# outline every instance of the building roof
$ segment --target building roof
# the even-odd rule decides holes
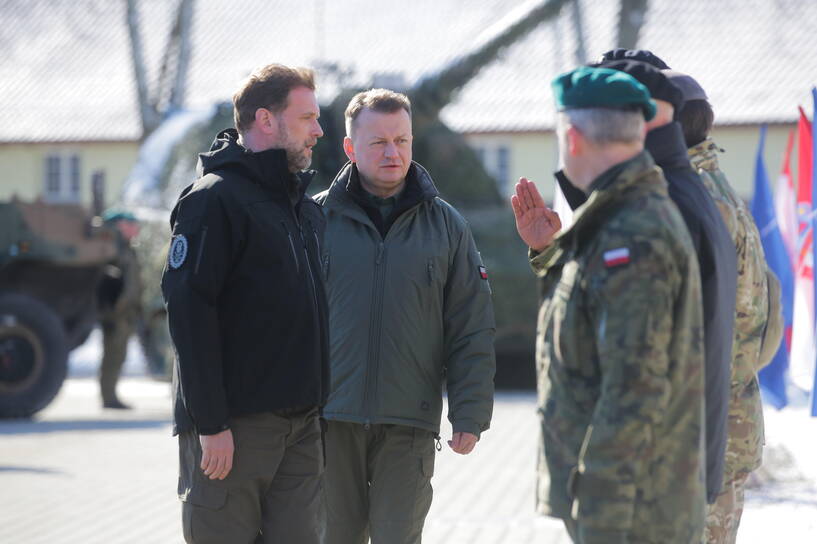
[[[519,0],[414,0],[390,9],[373,0],[296,0],[223,2],[219,0],[193,0],[192,53],[185,105],[195,108],[230,99],[238,83],[255,67],[274,61],[292,65],[335,65],[341,69],[333,75],[326,70],[319,71],[319,97],[329,101],[340,85],[367,86],[376,75],[412,84],[472,49],[514,10],[537,4],[540,0],[529,0],[521,7]],[[126,3],[101,0],[0,0],[3,22],[0,37],[5,59],[0,64],[0,142],[137,140],[141,134],[126,17]],[[708,92],[720,124],[794,122],[798,103],[806,105],[811,87],[817,80],[817,2],[794,0],[685,0],[651,0],[638,47],[651,49],[675,69],[694,75]],[[576,39],[570,9],[564,9],[557,20],[542,24],[478,74],[441,113],[451,128],[465,132],[542,131],[552,129],[555,116],[548,82],[558,73],[575,66]],[[137,0],[149,82],[155,88],[162,56],[174,18],[175,1]],[[593,58],[614,45],[619,0],[580,0],[585,51]]]

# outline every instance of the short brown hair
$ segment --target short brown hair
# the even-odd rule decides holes
[[[294,88],[305,87],[314,91],[315,87],[313,70],[301,67],[293,68],[278,64],[270,64],[254,71],[233,96],[234,116],[235,127],[240,134],[246,131],[254,124],[256,109],[265,108],[276,114],[284,110],[287,106],[288,93]]]
[[[347,136],[351,136],[352,128],[354,122],[359,115],[365,108],[380,113],[393,113],[403,109],[411,116],[411,105],[410,101],[406,95],[386,89],[378,88],[361,92],[355,95],[350,101],[345,111],[345,123]]]
[[[711,106],[707,100],[695,99],[686,102],[681,111],[677,115],[677,120],[680,124],[684,133],[684,137],[687,148],[693,147],[704,141],[709,135],[712,129],[714,120],[714,113]]]

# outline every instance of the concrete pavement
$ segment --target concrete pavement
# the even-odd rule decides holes
[[[177,461],[176,440],[170,436],[170,386],[141,377],[127,377],[120,382],[120,396],[136,409],[122,412],[100,409],[96,380],[89,377],[68,379],[57,399],[33,421],[0,421],[0,544],[87,544],[100,543],[181,544],[180,507],[176,495]],[[483,544],[570,543],[559,522],[533,515],[536,429],[535,396],[531,393],[499,393],[492,426],[469,457],[456,455],[445,445],[437,458],[434,480],[434,502],[426,524],[424,544]],[[450,439],[451,428],[445,420],[442,439]]]

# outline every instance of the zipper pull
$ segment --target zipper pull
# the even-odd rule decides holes
[[[383,242],[379,242],[378,250],[376,258],[376,265],[380,265],[381,264],[384,251],[384,246]]]
[[[442,450],[441,438],[439,434],[435,434],[434,436],[435,444],[435,448],[438,453]]]

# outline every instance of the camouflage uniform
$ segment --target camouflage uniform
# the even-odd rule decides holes
[[[538,400],[541,423],[537,508],[540,513],[562,518],[576,541],[584,544],[625,542],[634,543],[688,544],[702,539],[706,502],[704,477],[703,336],[699,271],[693,245],[680,213],[668,197],[666,181],[648,153],[644,152],[613,168],[594,181],[587,202],[576,210],[574,226],[559,235],[548,249],[530,260],[535,273],[544,278],[545,298],[539,313],[537,348]]]
[[[769,276],[772,282],[778,281],[767,267],[759,233],[753,219],[744,202],[730,185],[719,167],[716,152],[719,148],[712,140],[708,139],[689,149],[688,154],[704,185],[718,207],[736,248],[738,261],[738,283],[733,357],[731,369],[731,394],[727,429],[728,435],[722,491],[707,514],[706,540],[710,543],[734,543],[743,507],[743,487],[748,474],[761,465],[764,434],[762,406],[757,374],[761,367],[770,361],[762,361],[761,351],[770,315],[769,294]]]
[[[141,309],[141,300],[142,288],[138,258],[132,246],[117,233],[118,243],[118,254],[113,266],[117,273],[115,277],[105,277],[100,295],[100,323],[103,334],[103,354],[99,372],[101,396],[105,405],[115,405],[119,404],[116,392],[116,387],[127,352],[127,347],[130,337],[135,333]]]

